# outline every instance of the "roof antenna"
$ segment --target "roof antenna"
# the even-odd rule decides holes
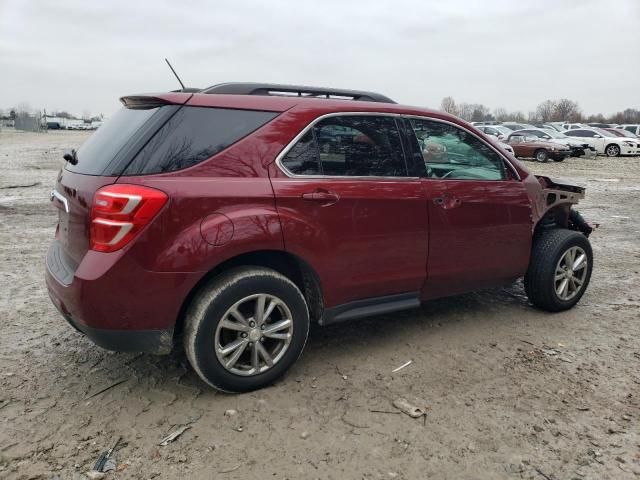
[[[183,83],[178,75],[166,57],[165,60],[167,64],[177,79],[180,84],[182,88],[182,90],[185,90],[185,87]]]

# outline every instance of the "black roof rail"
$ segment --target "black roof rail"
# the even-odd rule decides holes
[[[211,94],[261,95],[286,96],[293,96],[313,98],[339,99],[387,103],[396,103],[391,99],[381,94],[370,92],[342,89],[338,89],[292,85],[230,82],[215,85],[201,90],[200,93]]]

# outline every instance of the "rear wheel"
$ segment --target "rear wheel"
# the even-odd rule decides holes
[[[545,232],[537,238],[533,246],[530,262],[524,281],[525,290],[529,299],[536,307],[549,311],[555,312],[570,309],[578,302],[584,293],[590,281],[593,263],[593,254],[589,241],[583,234],[573,231],[562,229],[554,229]]]
[[[536,150],[534,154],[534,159],[535,157],[536,161],[541,162],[543,163],[548,161],[548,155],[547,151],[543,149],[538,149],[540,150]]]
[[[310,321],[306,302],[303,295],[293,282],[274,270],[257,267],[242,267],[221,274],[203,287],[196,297],[186,313],[184,343],[187,356],[194,369],[203,380],[215,388],[229,392],[246,392],[267,386],[283,375],[301,354],[307,339]]]
[[[621,151],[619,146],[614,144],[612,144],[607,146],[605,150],[605,154],[609,157],[615,157],[619,156]]]

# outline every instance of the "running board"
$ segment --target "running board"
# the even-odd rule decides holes
[[[384,314],[409,309],[420,307],[419,292],[408,293],[386,296],[354,301],[331,308],[325,309],[323,314],[318,323],[323,326],[335,323],[376,315]]]

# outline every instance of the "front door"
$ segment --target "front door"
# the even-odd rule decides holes
[[[426,168],[422,182],[429,208],[429,248],[427,268],[427,278],[422,290],[422,298],[434,298],[498,285],[506,281],[513,280],[525,273],[530,255],[532,226],[530,203],[525,187],[505,164],[503,159],[494,149],[474,135],[454,125],[434,120],[409,119],[417,140],[416,144],[422,153]]]

